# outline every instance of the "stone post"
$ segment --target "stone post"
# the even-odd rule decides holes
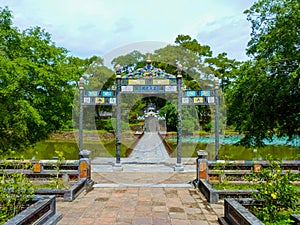
[[[204,179],[208,181],[208,159],[207,161],[208,152],[207,152],[203,150],[198,150],[200,151],[197,151],[198,158],[196,160],[197,179],[197,180]]]
[[[84,178],[91,179],[91,166],[90,151],[88,150],[81,150],[79,156],[79,176],[80,178]]]

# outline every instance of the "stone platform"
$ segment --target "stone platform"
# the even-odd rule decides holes
[[[195,159],[184,159],[183,162],[184,171],[174,171],[174,158],[162,164],[140,164],[122,161],[122,171],[117,171],[113,169],[113,159],[93,159],[92,168],[92,178],[95,182],[94,188],[91,192],[83,193],[76,199],[72,202],[57,202],[57,211],[62,214],[63,218],[58,224],[61,225],[90,225],[161,225],[218,225],[217,218],[224,215],[224,210],[223,203],[213,204],[209,204],[203,195],[188,182],[194,180],[196,176]]]

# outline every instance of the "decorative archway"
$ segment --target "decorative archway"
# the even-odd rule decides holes
[[[177,64],[177,74],[175,75],[168,73],[161,69],[153,66],[150,59],[148,59],[145,66],[129,72],[124,72],[119,64],[115,67],[116,73],[116,86],[115,90],[106,90],[94,91],[84,90],[84,80],[80,78],[80,101],[79,136],[79,150],[82,151],[82,143],[83,105],[112,105],[116,106],[116,158],[115,167],[121,167],[121,160],[120,156],[121,148],[121,94],[152,94],[156,95],[163,94],[177,94],[177,113],[178,117],[177,132],[177,160],[175,170],[183,170],[183,167],[181,159],[182,131],[182,105],[215,105],[216,109],[215,136],[215,145],[216,159],[218,159],[219,145],[218,109],[219,102],[218,95],[218,82],[215,82],[215,86],[214,90],[183,90],[182,73],[182,68],[181,64]]]

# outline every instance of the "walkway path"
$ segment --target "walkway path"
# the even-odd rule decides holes
[[[185,159],[183,162],[185,170],[180,172],[176,171],[167,164],[133,164],[129,162],[122,164],[123,171],[114,171],[108,159],[98,159],[92,164],[92,178],[96,183],[93,190],[87,193],[83,193],[72,202],[57,202],[57,211],[63,215],[62,220],[57,225],[146,225],[218,225],[217,216],[223,216],[224,209],[223,204],[209,204],[204,197],[198,190],[193,188],[188,182],[195,179],[195,165],[193,165],[194,159]]]
[[[169,157],[164,145],[157,132],[145,132],[143,136],[139,141],[135,148],[133,150],[129,157],[130,162],[143,163],[161,163],[168,159]]]
[[[176,163],[176,158],[170,158],[157,132],[145,132],[144,136],[140,140],[129,157],[121,159],[121,168],[114,168],[115,158],[96,158],[92,160],[92,179],[96,182],[92,191],[87,193],[83,193],[72,202],[57,202],[57,211],[63,214],[63,218],[57,225],[171,225],[217,225],[217,216],[223,216],[223,204],[208,204],[203,195],[188,182],[194,180],[196,176],[195,158],[183,158],[182,161],[184,167],[184,171],[174,171],[174,167]]]

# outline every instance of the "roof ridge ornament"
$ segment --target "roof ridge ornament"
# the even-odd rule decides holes
[[[148,55],[146,60],[146,64],[144,67],[135,69],[133,71],[127,72],[123,72],[122,74],[122,78],[127,79],[151,79],[153,78],[158,79],[176,79],[176,76],[172,74],[168,73],[164,70],[160,68],[157,68],[152,65],[152,61],[150,57],[150,55]]]
[[[148,65],[151,65],[152,63],[150,56],[149,54],[146,61],[147,66]]]

